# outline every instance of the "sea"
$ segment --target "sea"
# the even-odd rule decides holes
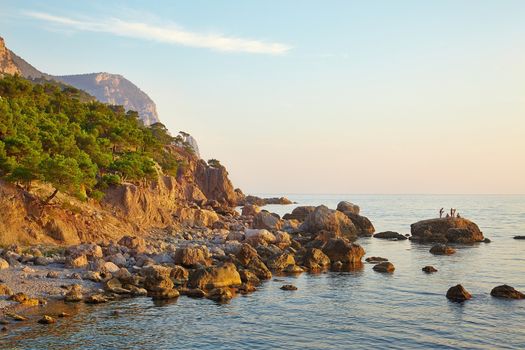
[[[278,276],[262,284],[254,294],[234,298],[229,304],[218,304],[209,300],[183,297],[169,303],[156,303],[148,298],[138,298],[98,305],[76,304],[62,308],[73,308],[72,316],[53,325],[19,326],[0,336],[0,349],[222,349],[525,349],[525,300],[503,300],[490,297],[491,288],[505,283],[525,292],[525,240],[512,239],[517,235],[525,235],[525,195],[308,195],[287,194],[288,198],[299,204],[293,205],[271,205],[264,208],[283,216],[297,205],[324,205],[335,209],[338,202],[344,200],[359,204],[362,214],[370,219],[378,232],[389,230],[405,234],[410,233],[410,224],[423,219],[437,217],[440,208],[456,208],[461,216],[473,220],[492,242],[459,247],[456,254],[449,256],[435,256],[429,253],[430,246],[407,241],[388,241],[372,238],[361,238],[356,242],[364,247],[367,256],[387,257],[396,267],[393,274],[376,273],[367,262],[361,269],[348,272],[330,272],[292,276]],[[474,296],[462,304],[451,302],[444,297],[448,288],[460,283]],[[424,265],[433,265],[439,271],[428,275],[421,270]],[[280,291],[282,284],[293,284],[299,288],[295,291]]]

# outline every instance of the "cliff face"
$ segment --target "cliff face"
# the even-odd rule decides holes
[[[102,102],[114,105],[122,105],[127,110],[134,110],[138,112],[145,125],[150,125],[159,121],[155,103],[151,99],[148,95],[141,90],[133,83],[120,75],[107,73],[93,73],[87,74],[56,76],[52,78],[85,91],[92,95],[98,100]]]
[[[3,74],[21,74],[20,70],[18,68],[14,62],[10,52],[6,47],[3,38],[0,37],[0,75]]]
[[[104,198],[100,203],[84,203],[61,193],[50,205],[43,207],[41,199],[52,193],[52,188],[43,184],[36,185],[33,191],[29,193],[11,184],[0,181],[0,245],[15,244],[56,244],[65,245],[83,242],[98,242],[116,240],[127,234],[147,235],[150,230],[169,227],[174,228],[182,226],[210,226],[220,218],[209,204],[215,201],[221,203],[223,208],[227,209],[236,204],[242,193],[235,191],[224,168],[212,168],[193,154],[181,148],[173,147],[170,151],[178,155],[185,165],[181,167],[177,177],[159,175],[158,180],[147,183],[137,184],[125,183],[108,189]]]

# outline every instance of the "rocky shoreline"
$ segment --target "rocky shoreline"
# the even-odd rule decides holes
[[[237,295],[255,292],[260,284],[275,275],[343,271],[362,268],[366,251],[355,241],[360,237],[371,237],[376,230],[370,220],[360,214],[360,207],[349,202],[340,202],[336,210],[321,206],[300,206],[282,218],[253,204],[246,204],[240,213],[224,210],[209,227],[187,227],[182,230],[154,230],[143,237],[125,236],[116,241],[78,244],[65,247],[50,245],[36,245],[28,247],[13,245],[0,250],[0,318],[4,332],[12,322],[24,322],[24,312],[31,308],[44,307],[49,302],[100,304],[110,301],[133,297],[149,297],[155,300],[167,300],[185,296],[193,298],[205,298],[221,303],[227,302]],[[477,225],[465,218],[441,218],[421,221],[412,225],[412,235],[409,239],[415,243],[436,243],[428,253],[446,255],[455,253],[450,244],[469,244],[486,241]],[[384,257],[367,257],[365,261],[374,265],[373,270],[379,273],[394,273],[396,267]],[[504,284],[495,288],[491,294],[495,297],[522,299],[523,294]],[[468,301],[470,294],[459,284],[447,292],[447,298],[453,301]],[[404,240],[408,238],[395,232],[387,231],[372,236],[379,239]],[[38,320],[42,324],[54,323],[61,314],[51,314]],[[425,266],[422,270],[428,273],[438,272],[434,266]],[[292,291],[297,287],[283,284],[282,289]]]

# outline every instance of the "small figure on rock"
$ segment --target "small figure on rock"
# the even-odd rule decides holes
[[[439,211],[439,216],[441,219],[444,213],[444,208],[441,208]]]

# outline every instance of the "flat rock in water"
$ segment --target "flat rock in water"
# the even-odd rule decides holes
[[[447,246],[443,244],[437,244],[433,246],[432,246],[429,252],[435,255],[451,255],[455,253],[456,251],[454,248]]]
[[[450,288],[449,289],[446,294],[447,299],[448,299],[454,302],[462,302],[471,299],[471,294],[461,285],[459,284]]]
[[[514,239],[519,240],[525,240],[525,236],[521,235],[517,235],[519,236],[514,236]]]
[[[432,219],[420,221],[411,225],[411,240],[419,242],[460,243],[469,243],[482,242],[484,239],[483,235],[478,226],[473,222],[464,218],[435,218],[437,219]]]
[[[494,297],[512,299],[525,299],[525,294],[521,292],[518,291],[512,287],[508,285],[501,285],[492,289],[491,293],[490,294]]]
[[[395,269],[395,266],[390,262],[386,261],[378,264],[373,267],[373,270],[377,272],[386,273],[393,273]]]
[[[379,232],[372,237],[380,239],[397,240],[405,240],[409,239],[405,236],[397,232],[391,231],[387,231],[383,232]]]
[[[289,284],[285,285],[284,285],[280,287],[281,290],[290,291],[294,291],[298,289],[296,286]]]
[[[422,268],[422,272],[423,271],[427,273],[433,273],[438,271],[435,267],[431,266],[426,266]]]

